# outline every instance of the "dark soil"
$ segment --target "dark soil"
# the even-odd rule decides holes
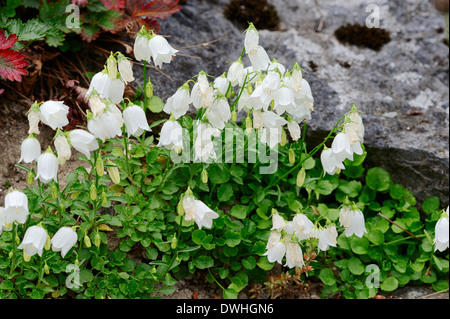
[[[342,43],[354,45],[359,47],[363,47],[371,49],[375,51],[380,51],[383,46],[391,41],[390,33],[387,30],[379,28],[368,28],[367,26],[359,24],[347,24],[338,28],[334,33],[337,39]]]

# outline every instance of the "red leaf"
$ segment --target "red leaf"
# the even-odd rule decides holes
[[[7,39],[6,39],[4,30],[0,30],[0,49],[9,49],[14,46],[15,46],[15,42],[18,40],[16,34],[10,34]]]
[[[159,22],[155,19],[145,17],[143,18],[138,17],[134,18],[139,22],[140,25],[145,25],[148,30],[153,30],[153,32],[157,34],[160,33],[160,26]]]
[[[153,0],[143,6],[141,10],[136,13],[136,16],[149,18],[153,18],[164,19],[168,17],[182,9],[178,4],[178,0]]]
[[[17,40],[17,36],[14,34],[9,35],[7,39],[6,39],[4,30],[0,30],[0,77],[12,81],[16,81],[20,82],[22,79],[22,75],[26,75],[27,71],[23,68],[28,64],[24,56],[19,52],[9,49],[14,46]]]
[[[0,89],[0,96],[4,91],[4,89]]]
[[[101,1],[107,8],[108,9],[121,10],[125,8],[125,0],[101,0]]]

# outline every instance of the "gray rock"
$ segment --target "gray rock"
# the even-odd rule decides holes
[[[304,77],[310,82],[315,99],[315,108],[308,132],[312,140],[319,138],[333,127],[336,121],[355,104],[364,114],[366,132],[367,164],[384,167],[392,174],[394,181],[410,189],[421,203],[428,196],[440,196],[442,209],[447,206],[449,199],[448,175],[449,159],[449,73],[449,48],[443,41],[445,34],[437,31],[445,27],[443,17],[426,1],[348,0],[344,1],[330,0],[313,0],[271,0],[278,10],[282,22],[280,31],[260,30],[260,41],[271,57],[290,67],[297,61],[307,72]],[[177,56],[172,63],[163,69],[174,81],[157,74],[156,70],[150,71],[156,94],[165,100],[173,94],[179,86],[203,70],[215,77],[228,70],[229,62],[236,60],[242,51],[244,30],[240,30],[223,16],[223,10],[226,0],[205,1],[189,0],[181,11],[162,22],[162,34],[171,35],[171,44],[178,49],[226,37],[210,45],[180,50],[181,54],[199,57]],[[364,23],[371,12],[365,12],[369,4],[378,4],[381,27],[389,31],[392,40],[379,51],[342,44],[332,35],[337,28],[347,23]],[[321,20],[324,24],[320,32],[315,32]],[[397,116],[385,116],[396,112]],[[136,78],[142,82],[142,75]]]

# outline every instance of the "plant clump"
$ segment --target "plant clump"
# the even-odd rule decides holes
[[[263,29],[274,30],[278,28],[280,21],[279,16],[274,6],[265,0],[231,0],[229,4],[226,6],[224,14],[227,19],[237,23],[244,28],[248,25],[248,21],[252,21],[256,28]]]
[[[354,45],[371,49],[376,51],[380,51],[383,46],[391,41],[390,33],[387,30],[379,28],[368,28],[367,26],[359,24],[346,24],[345,26],[341,26],[334,33],[337,39],[342,43]]]

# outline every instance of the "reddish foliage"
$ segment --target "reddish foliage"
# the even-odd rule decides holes
[[[16,81],[20,82],[22,79],[22,75],[26,75],[27,71],[23,68],[28,64],[24,56],[19,52],[10,49],[15,46],[17,39],[16,35],[14,34],[9,35],[7,39],[5,36],[5,31],[1,29],[0,34],[0,77],[12,81]]]
[[[168,17],[182,9],[178,4],[178,0],[153,0],[145,4],[146,0],[128,0],[126,3],[126,11],[130,18],[138,22],[141,26],[144,25],[149,29],[151,29],[156,33],[160,33],[160,27],[159,22],[155,19],[164,19]]]
[[[125,0],[101,0],[101,2],[108,8],[106,9],[121,10],[125,8]]]

